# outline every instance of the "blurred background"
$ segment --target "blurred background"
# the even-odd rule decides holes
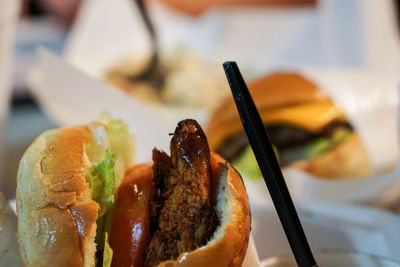
[[[392,0],[144,0],[0,0],[0,188],[10,200],[15,197],[16,178],[19,160],[29,145],[44,130],[66,125],[81,123],[96,119],[102,109],[110,109],[136,127],[138,140],[142,140],[137,151],[139,161],[148,159],[140,153],[155,145],[169,147],[165,141],[155,144],[149,140],[159,140],[156,131],[149,131],[138,123],[145,121],[173,128],[179,118],[194,116],[204,127],[213,114],[230,94],[221,64],[229,59],[237,61],[247,81],[252,81],[275,71],[293,71],[309,75],[345,112],[359,131],[370,157],[381,164],[382,173],[374,173],[365,184],[347,183],[337,185],[310,182],[310,176],[292,175],[302,177],[289,186],[295,196],[301,190],[299,199],[324,200],[368,204],[394,213],[400,211],[400,174],[398,166],[397,116],[400,70],[400,0]],[[264,198],[266,191],[258,192],[263,185],[249,181],[247,185],[252,197]],[[151,23],[143,16],[142,3],[148,12]],[[382,150],[374,150],[373,144],[385,143]],[[388,196],[378,202],[373,202],[375,195]],[[315,188],[315,197],[310,197],[308,187]]]
[[[398,76],[400,71],[399,1],[348,0],[257,0],[213,1],[147,0],[145,4],[155,28],[157,42],[156,46],[165,61],[180,72],[167,81],[168,87],[174,88],[164,92],[162,101],[177,107],[184,105],[214,109],[228,93],[220,63],[226,60],[236,60],[250,80],[275,70],[294,70],[306,67],[363,70],[370,72],[388,73]],[[3,32],[1,38],[2,105],[2,123],[2,187],[8,197],[13,198],[14,186],[7,186],[15,182],[18,160],[27,146],[42,131],[62,124],[43,113],[34,95],[33,76],[38,64],[38,48],[43,48],[66,60],[70,64],[89,76],[105,80],[124,87],[119,75],[127,70],[135,72],[146,64],[151,57],[154,45],[138,8],[138,1],[116,0],[112,2],[104,0],[38,0],[2,1],[1,28]],[[159,102],[146,84],[128,93],[150,103]],[[195,84],[202,88],[182,98],[182,92]],[[213,83],[206,80],[218,81]]]
[[[166,62],[180,71],[168,79],[167,86],[173,89],[164,90],[161,100],[176,107],[183,106],[205,107],[214,110],[229,92],[220,65],[224,60],[237,60],[249,81],[275,70],[294,70],[307,67],[365,70],[369,72],[389,73],[398,76],[400,71],[399,1],[349,0],[260,0],[210,1],[150,0],[144,1],[156,31],[156,46],[147,30],[138,5],[141,1],[117,0],[112,2],[104,0],[28,0],[18,1],[2,1],[1,28],[9,29],[1,38],[3,53],[0,58],[2,65],[2,113],[6,114],[9,106],[9,114],[2,119],[2,168],[2,186],[8,197],[13,198],[14,186],[7,185],[15,182],[18,160],[27,146],[43,130],[63,124],[43,113],[34,95],[33,77],[39,61],[38,48],[43,48],[66,60],[70,64],[89,76],[99,79],[103,78],[117,86],[124,87],[120,73],[136,71],[147,64],[155,46]],[[142,100],[152,103],[160,102],[148,86],[144,85],[127,92]],[[182,98],[181,94],[194,84],[201,88]]]

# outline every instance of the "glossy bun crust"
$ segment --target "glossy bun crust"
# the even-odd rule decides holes
[[[328,99],[318,88],[317,86],[298,74],[287,72],[278,72],[266,76],[249,84],[249,89],[262,119],[264,114],[268,114],[272,108],[296,105],[306,103],[324,101]],[[226,99],[214,113],[207,126],[206,132],[211,150],[215,150],[225,139],[225,138],[243,130],[243,127],[233,99],[230,97]]]
[[[94,127],[98,129],[105,126],[97,125],[90,127],[81,126],[47,131],[37,138],[24,154],[20,162],[18,173],[18,181],[16,197],[17,201],[18,223],[18,239],[21,257],[24,266],[94,266],[96,222],[98,214],[98,204],[91,197],[91,192],[85,177],[85,168],[88,163],[88,157],[85,152],[85,144],[93,137],[92,132]]]

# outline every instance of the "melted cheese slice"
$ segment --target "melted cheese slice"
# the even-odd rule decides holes
[[[294,125],[312,132],[318,132],[324,128],[328,124],[335,121],[347,121],[342,111],[335,106],[332,101],[326,100],[328,101],[315,102],[299,105],[285,107],[281,107],[273,109],[266,109],[262,111],[262,120],[265,125],[278,124],[284,123]]]

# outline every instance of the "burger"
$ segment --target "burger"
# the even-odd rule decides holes
[[[368,176],[371,172],[371,168],[367,154],[359,137],[341,109],[334,104],[330,99],[319,90],[318,86],[297,73],[287,72],[277,72],[250,83],[249,88],[267,132],[277,154],[282,167],[294,166],[317,177],[330,178],[352,178]],[[250,178],[256,178],[261,176],[259,169],[243,128],[233,100],[229,98],[224,101],[215,112],[209,122],[206,131],[212,149],[231,162],[245,175]]]
[[[170,144],[170,155],[163,151],[153,149],[153,163],[134,165],[128,168],[129,158],[128,147],[129,137],[122,122],[115,123],[114,127],[98,123],[48,131],[39,136],[24,154],[19,165],[17,192],[18,240],[22,263],[27,266],[241,266],[247,249],[250,227],[250,210],[244,185],[240,175],[230,164],[216,154],[210,152],[206,136],[195,120],[185,120],[178,123]],[[121,182],[117,179],[121,169],[127,170]]]

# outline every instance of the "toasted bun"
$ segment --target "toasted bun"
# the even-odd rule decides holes
[[[250,232],[251,217],[247,194],[240,174],[228,163],[218,155],[211,153],[212,185],[211,191],[214,192],[214,196],[217,200],[217,211],[220,223],[213,235],[206,245],[190,252],[183,253],[175,260],[161,262],[158,266],[163,267],[180,266],[184,267],[205,266],[233,267],[242,265],[247,250]]]
[[[296,73],[288,72],[276,72],[261,78],[251,83],[249,87],[256,102],[262,108],[270,108],[282,106],[286,106],[300,104],[308,102],[323,101],[328,99],[319,89],[315,84]],[[231,105],[234,103],[231,99]]]
[[[98,133],[106,131],[105,126],[98,124],[93,124],[88,126],[81,126],[48,131],[39,136],[28,149],[23,156],[19,164],[17,191],[16,195],[18,218],[18,240],[22,262],[24,266],[94,266],[96,223],[98,215],[98,204],[91,197],[91,192],[85,178],[85,168],[90,165],[90,160],[96,156],[102,148],[96,146],[105,140],[98,140],[107,135]]]
[[[304,78],[299,74],[288,72],[277,72],[250,83],[249,88],[250,91],[261,117],[269,112],[272,108],[297,105],[312,102],[321,102],[329,100],[318,88],[315,84]],[[229,97],[222,104],[215,112],[207,126],[206,132],[211,149],[216,149],[225,139],[225,138],[243,130],[243,128],[233,99]]]

